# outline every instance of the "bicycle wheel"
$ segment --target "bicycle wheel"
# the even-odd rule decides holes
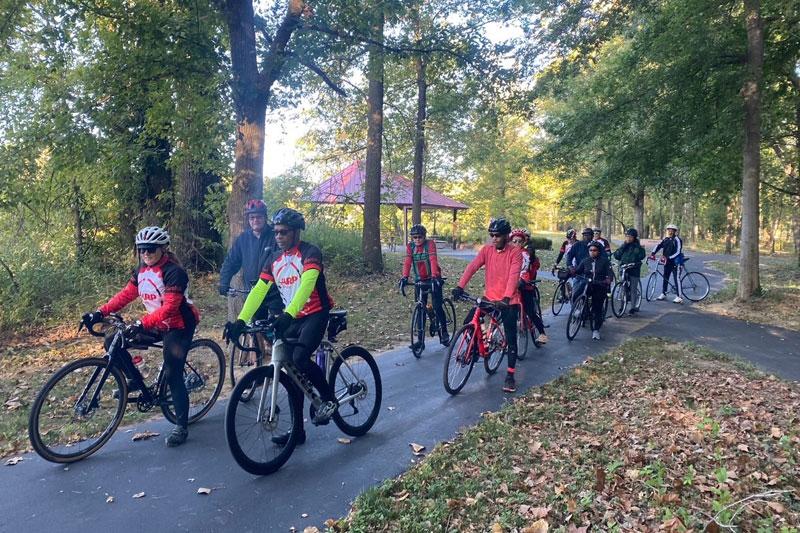
[[[456,322],[456,314],[455,307],[453,301],[449,298],[443,298],[443,308],[445,312],[447,330],[452,333],[454,329]]]
[[[656,272],[652,272],[648,278],[646,289],[645,298],[649,302],[654,298],[657,288],[656,288],[658,281],[658,275]]]
[[[700,301],[707,297],[710,291],[710,285],[706,276],[699,272],[686,272],[681,279],[681,287],[683,295],[690,300],[694,302]]]
[[[566,283],[559,283],[559,284],[554,293],[552,299],[551,310],[554,316],[558,316],[562,309],[566,301]]]
[[[505,354],[506,342],[505,337],[501,329],[502,325],[499,327],[491,327],[491,333],[487,342],[487,355],[484,359],[484,367],[487,374],[494,374],[499,368]]]
[[[611,305],[614,316],[618,318],[623,316],[627,307],[627,297],[626,282],[621,283],[616,283],[612,292]]]
[[[184,367],[184,380],[189,396],[189,404],[188,423],[192,424],[204,416],[212,408],[220,393],[224,382],[225,364],[223,351],[216,342],[208,339],[196,339],[191,343]],[[166,379],[162,379],[159,389],[159,395],[162,400],[161,409],[166,419],[174,424],[178,422],[174,411],[171,393]]]
[[[571,308],[566,327],[566,332],[568,340],[574,339],[582,325],[584,308],[586,304],[586,296],[580,296],[575,302]]]
[[[287,374],[280,372],[273,421],[268,421],[273,399],[272,395],[274,367],[270,365],[256,368],[250,371],[241,378],[232,392],[227,406],[225,418],[225,431],[227,444],[237,464],[249,473],[257,475],[266,475],[275,472],[289,459],[295,448],[298,434],[302,429],[302,414],[297,407],[299,403],[294,395],[301,394]],[[240,401],[242,393],[248,390],[255,390],[255,401],[245,402]],[[275,443],[272,439],[288,434],[288,439],[284,445]]]
[[[345,403],[340,403],[338,410],[332,416],[335,423],[345,434],[356,437],[365,434],[374,424],[378,416],[382,398],[382,382],[377,364],[373,356],[364,348],[360,346],[349,346],[341,352],[340,356],[335,358],[330,371],[330,385],[337,400],[357,393],[357,396]]]
[[[458,393],[466,383],[472,371],[475,361],[478,356],[477,344],[477,339],[473,340],[474,334],[474,324],[466,324],[454,335],[448,349],[444,365],[443,374],[443,381],[445,390],[449,393],[454,395]]]
[[[34,450],[43,458],[54,463],[69,463],[83,459],[99,449],[107,442],[119,425],[123,417],[127,400],[127,384],[120,370],[104,358],[85,358],[70,363],[61,368],[47,381],[34,400],[29,418],[29,437]],[[112,397],[115,389],[119,391],[118,398]]]
[[[417,303],[412,314],[411,329],[411,349],[413,354],[416,358],[420,358],[424,348],[425,330],[425,309],[421,303]]]
[[[524,360],[528,347],[528,341],[530,334],[530,321],[526,314],[521,311],[516,324],[518,355],[517,356],[518,360]]]
[[[236,383],[236,374],[240,375],[247,371],[254,366],[261,366],[262,362],[261,351],[256,352],[242,351],[233,343],[231,343],[229,370],[230,379],[232,389]],[[244,334],[239,338],[242,345],[248,347],[259,347],[258,341],[254,334]]]
[[[637,298],[635,304],[635,309],[639,310],[641,307],[643,295],[643,292],[641,280],[640,278],[637,282],[638,284],[638,291]]]

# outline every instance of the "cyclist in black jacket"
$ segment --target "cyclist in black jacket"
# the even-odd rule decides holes
[[[584,275],[591,281],[586,292],[591,295],[592,308],[591,310],[594,316],[594,329],[591,337],[596,340],[600,340],[599,332],[604,319],[604,305],[613,277],[612,267],[609,260],[605,255],[605,248],[602,242],[592,241],[588,244],[590,257],[583,260],[575,270],[575,275]],[[579,294],[576,288],[575,294]]]
[[[664,267],[662,293],[655,299],[660,300],[665,299],[669,284],[669,278],[672,274],[678,294],[672,301],[679,304],[683,302],[682,297],[682,289],[678,277],[678,265],[682,264],[683,258],[682,245],[682,241],[677,235],[678,228],[673,224],[668,224],[666,228],[668,236],[663,239],[652,251],[650,257],[651,261],[655,259],[655,255],[659,250],[663,250],[663,255],[666,260]]]
[[[592,242],[593,230],[587,227],[582,230],[582,240],[575,242],[567,253],[566,258],[566,264],[574,274],[574,269],[586,259],[590,257],[588,246]],[[583,289],[584,280],[580,278],[575,280],[573,288],[573,304],[575,296],[581,293]]]

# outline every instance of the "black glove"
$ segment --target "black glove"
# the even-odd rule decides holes
[[[105,315],[99,310],[90,313],[86,313],[82,316],[82,320],[88,327],[95,324],[101,322]]]
[[[273,323],[275,330],[277,336],[281,337],[284,333],[289,327],[294,319],[290,314],[284,312],[277,316]]]
[[[220,284],[218,288],[219,294],[223,296],[226,296],[230,287],[227,285]]]
[[[125,330],[126,336],[131,339],[139,337],[144,333],[144,329],[142,326],[141,321],[137,321],[126,325]]]
[[[518,287],[519,289],[523,289],[526,285],[526,283],[524,280],[520,279],[518,282]]]
[[[242,319],[238,319],[234,322],[226,322],[223,331],[222,335],[222,339],[228,341],[238,339],[241,334],[242,330],[246,327],[246,323]]]
[[[452,289],[451,293],[454,299],[458,300],[462,297],[464,293],[464,289],[459,286],[456,286],[456,287]]]
[[[506,297],[501,300],[495,302],[497,309],[501,311],[505,311],[509,308],[510,298]]]
[[[405,276],[401,278],[398,283],[398,287],[402,289],[404,286],[408,284],[408,278],[409,277]]]

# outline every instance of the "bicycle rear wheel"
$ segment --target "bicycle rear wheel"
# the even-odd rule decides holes
[[[658,281],[658,275],[656,272],[652,272],[648,278],[646,289],[645,298],[649,302],[654,298],[657,288],[656,288]]]
[[[624,283],[616,283],[612,292],[611,305],[613,313],[618,319],[623,316],[627,307],[627,295],[626,284]]]
[[[686,272],[681,279],[681,287],[683,295],[690,300],[694,302],[700,301],[707,297],[710,291],[710,285],[706,276],[699,272]]]
[[[575,302],[571,308],[566,327],[566,333],[568,340],[574,339],[582,325],[584,308],[586,304],[586,296],[580,296]]]
[[[47,381],[34,400],[29,419],[29,437],[34,450],[43,458],[54,463],[68,463],[80,460],[90,455],[102,447],[114,433],[123,418],[127,401],[127,384],[120,370],[104,358],[85,358],[70,363],[61,368]],[[115,389],[119,391],[117,399],[112,396]]]
[[[501,330],[502,325],[499,327],[491,327],[491,334],[487,341],[487,351],[489,352],[484,359],[484,367],[487,374],[494,374],[500,366],[505,354],[505,349],[507,345],[504,334]]]
[[[555,317],[561,312],[566,301],[566,283],[559,283],[553,295],[551,307],[552,312]]]
[[[248,371],[254,366],[260,366],[264,363],[261,350],[254,352],[240,350],[234,343],[231,343],[229,370],[230,379],[232,389],[236,384],[236,377]],[[243,334],[240,339],[242,345],[248,347],[256,347],[260,348],[258,340],[254,334]]]
[[[518,355],[517,356],[518,360],[523,360],[526,355],[528,347],[528,340],[530,336],[531,326],[530,321],[526,313],[521,310],[518,318],[516,327]]]
[[[227,444],[237,464],[249,473],[257,475],[266,475],[275,472],[289,459],[295,448],[298,434],[302,429],[302,414],[297,407],[299,403],[293,395],[300,393],[287,374],[280,372],[273,420],[268,420],[272,402],[272,391],[274,375],[274,367],[270,365],[253,369],[242,377],[232,391],[226,411],[225,428]],[[245,402],[241,401],[242,392],[255,390],[254,401]],[[276,444],[272,439],[288,435],[286,443]]]
[[[638,310],[641,308],[642,301],[643,295],[643,290],[641,280],[640,278],[637,282],[638,284],[638,291],[637,298],[635,304],[635,309]]]
[[[374,424],[378,416],[382,398],[382,383],[378,367],[372,355],[364,348],[360,346],[347,346],[334,361],[330,373],[330,385],[337,400],[357,393],[355,398],[345,403],[341,403],[332,417],[337,426],[346,434],[352,436],[360,436],[366,433]]]
[[[411,349],[413,354],[416,358],[420,358],[424,348],[425,332],[425,310],[422,304],[418,302],[415,306],[412,314],[411,329]]]
[[[454,335],[448,348],[443,371],[443,381],[445,390],[449,393],[455,395],[464,387],[472,371],[476,358],[479,357],[477,347],[477,339],[474,339],[474,324],[466,324]]]
[[[446,324],[448,332],[453,333],[456,322],[456,314],[455,307],[453,301],[449,298],[443,298],[443,308],[445,312]]]
[[[201,418],[211,409],[218,397],[224,383],[225,363],[223,351],[216,342],[209,339],[196,339],[191,343],[184,366],[184,380],[189,396],[189,404],[188,423],[192,424]],[[171,393],[166,379],[162,379],[159,389],[159,395],[162,399],[161,410],[167,420],[174,424],[178,422],[174,410]]]

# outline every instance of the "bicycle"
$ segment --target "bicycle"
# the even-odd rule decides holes
[[[526,357],[529,335],[533,340],[534,345],[537,349],[541,347],[541,343],[538,340],[538,332],[526,312],[522,299],[520,299],[520,311],[517,323],[517,342],[518,352],[517,359],[522,361]],[[523,283],[533,287],[535,312],[541,321],[542,317],[540,303],[540,295],[538,287],[539,280],[531,280]]]
[[[570,278],[570,269],[558,269],[557,271],[558,285],[553,295],[551,309],[554,316],[558,316],[563,308],[564,304],[571,301],[572,291],[572,286],[568,281]],[[554,268],[551,272],[555,272]]]
[[[501,313],[496,304],[463,293],[458,301],[468,301],[475,304],[471,319],[467,324],[463,325],[453,337],[448,349],[443,371],[444,388],[450,394],[455,395],[464,387],[478,358],[483,358],[485,371],[490,375],[496,373],[504,356],[504,350],[507,344],[500,319]],[[488,315],[489,320],[486,329],[482,328]]]
[[[255,366],[263,366],[264,362],[263,358],[263,354],[268,353],[270,348],[269,341],[260,335],[242,333],[244,340],[241,344],[248,347],[258,346],[260,350],[254,351],[240,351],[235,343],[231,343],[229,370],[230,374],[231,387],[236,386],[236,369],[239,368]],[[228,313],[229,319],[234,320],[238,314],[235,310],[235,300],[238,295],[246,298],[250,291],[228,288]]]
[[[297,407],[297,394],[303,394],[311,401],[311,418],[323,402],[309,381],[293,364],[291,353],[297,338],[280,339],[275,337],[274,329],[269,320],[256,320],[253,326],[245,329],[247,333],[264,335],[272,340],[272,354],[270,364],[252,369],[241,378],[231,393],[225,416],[225,430],[228,446],[237,464],[252,475],[267,475],[273,473],[288,461],[296,446],[298,433],[302,430],[303,415]],[[316,352],[317,363],[323,370],[337,400],[338,408],[331,418],[346,435],[361,436],[373,426],[379,413],[382,396],[382,383],[378,367],[372,355],[363,347],[351,344],[339,352],[334,345],[338,333],[346,329],[346,310],[331,312],[327,328],[327,338],[323,338]],[[259,348],[240,345],[239,349],[250,352]],[[285,435],[287,440],[279,443],[272,440]],[[240,339],[228,339],[237,344]]]
[[[636,266],[636,262],[619,265],[621,281],[615,283],[612,291],[611,306],[613,314],[618,318],[622,317],[627,309],[628,301],[631,300],[631,292],[632,288],[628,270]],[[641,278],[638,281],[639,288],[637,300],[633,309],[640,309],[642,298],[642,289]]]
[[[597,281],[593,281],[589,278],[585,276],[579,276],[586,281],[582,289],[581,293],[577,295],[571,309],[567,323],[566,328],[567,339],[571,341],[574,339],[578,332],[585,324],[588,318],[590,328],[594,331],[595,328],[593,315],[591,311],[591,294],[588,289],[591,284],[598,284],[606,287],[605,283]],[[604,317],[607,313],[608,299],[606,298],[604,304]]]
[[[407,284],[415,286],[415,305],[412,313],[411,328],[411,350],[416,358],[420,358],[425,347],[424,343],[426,332],[425,325],[426,317],[429,322],[430,337],[439,335],[441,340],[441,331],[438,319],[431,303],[424,303],[430,296],[432,299],[433,285],[433,280],[423,280]],[[446,324],[452,329],[456,319],[454,304],[450,298],[444,297],[442,303],[445,314]],[[405,284],[401,284],[401,293],[405,297]],[[442,285],[446,279],[446,278],[442,278]]]
[[[685,257],[682,263],[677,265],[682,294],[689,300],[693,302],[697,302],[702,300],[707,297],[710,291],[710,284],[705,275],[699,272],[686,270],[684,264],[691,258]],[[659,277],[661,278],[662,288],[664,278],[663,269],[663,265],[666,264],[666,258],[662,257],[657,261],[656,267],[650,275],[647,283],[645,297],[648,302],[654,298],[659,282]],[[668,279],[668,292],[679,293],[672,279]]]
[[[120,424],[128,402],[135,403],[139,412],[146,412],[158,405],[167,420],[174,424],[178,421],[172,406],[172,400],[162,363],[154,382],[149,387],[126,349],[164,348],[156,338],[130,339],[129,327],[119,315],[111,314],[102,321],[107,325],[111,340],[105,356],[84,358],[69,363],[54,373],[39,392],[33,403],[29,419],[29,437],[34,450],[43,458],[54,463],[71,463],[85,458],[97,451],[108,441]],[[223,387],[225,366],[224,355],[220,347],[211,339],[196,339],[191,342],[184,368],[184,378],[190,399],[189,424],[198,421],[212,408]],[[79,331],[85,327],[92,336],[103,337],[105,333],[94,330],[94,325],[81,321]],[[139,394],[129,397],[126,376],[130,377]]]

